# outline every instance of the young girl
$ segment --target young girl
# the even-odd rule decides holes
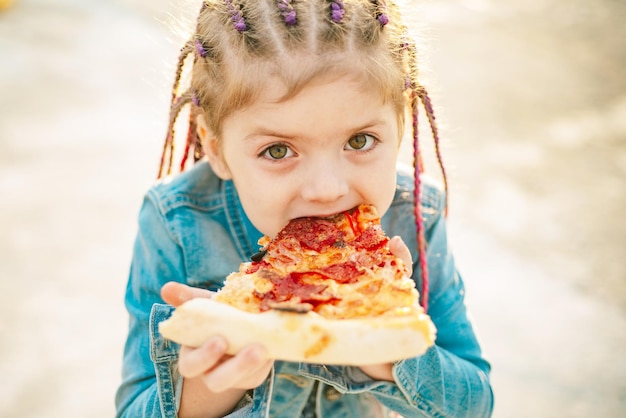
[[[159,176],[169,175],[147,193],[141,213],[126,299],[131,322],[124,356],[123,381],[116,398],[118,416],[287,417],[485,417],[491,415],[493,399],[488,376],[490,366],[482,355],[464,306],[464,287],[446,243],[446,194],[423,176],[417,134],[418,103],[423,103],[437,144],[437,132],[430,102],[417,77],[416,50],[392,1],[346,0],[337,1],[205,0],[200,10],[195,33],[182,49],[172,96],[171,116]],[[421,356],[387,364],[358,367],[283,362],[270,360],[261,344],[253,344],[234,356],[224,355],[228,342],[218,335],[199,348],[181,347],[160,337],[157,324],[169,316],[174,308],[192,297],[208,297],[223,284],[224,278],[258,250],[257,241],[263,234],[272,237],[292,219],[307,216],[328,216],[369,202],[379,209],[392,251],[412,266],[422,303],[438,329],[436,344]],[[180,110],[190,106],[189,130],[181,164],[181,174],[172,177],[175,126]],[[395,168],[407,114],[411,115],[415,154],[414,174]],[[182,70],[187,58],[194,60],[188,89],[179,93]],[[187,163],[190,155],[197,164]]]

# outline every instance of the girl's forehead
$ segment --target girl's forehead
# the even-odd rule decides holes
[[[274,97],[276,101],[280,102],[288,100],[304,90],[310,89],[331,84],[336,88],[341,89],[360,89],[364,92],[376,91],[371,84],[368,83],[363,73],[355,71],[334,71],[327,68],[325,71],[321,71],[314,74],[305,74],[301,79],[286,79],[280,75],[269,77],[268,81],[263,87],[263,92],[266,97]]]
[[[374,96],[378,95],[383,103],[392,103],[397,113],[401,113],[406,105],[404,94],[404,74],[395,67],[384,65],[389,63],[374,54],[365,54],[361,52],[353,52],[343,53],[331,51],[320,54],[306,51],[281,55],[270,59],[264,57],[235,57],[231,60],[227,60],[221,70],[222,78],[218,89],[216,84],[210,87],[212,105],[205,107],[211,125],[216,132],[220,132],[223,120],[234,112],[248,108],[260,100],[279,103],[291,99],[308,87],[340,80],[356,85]],[[197,91],[203,91],[207,84],[197,84]]]
[[[359,86],[365,91],[371,92],[378,90],[384,98],[385,92],[390,90],[385,80],[375,76],[356,54],[299,54],[289,56],[284,59],[268,61],[265,65],[258,66],[260,70],[255,77],[250,77],[247,81],[256,85],[250,87],[267,97],[274,97],[276,101],[284,101],[296,95],[305,88],[336,82],[337,86],[343,84],[350,87]]]
[[[282,105],[288,102],[292,104],[298,102],[305,106],[322,101],[332,96],[336,100],[343,103],[352,101],[358,98],[365,100],[372,105],[384,105],[385,99],[377,88],[373,88],[360,78],[349,73],[340,75],[332,73],[330,74],[322,74],[304,83],[296,89],[289,89],[284,80],[278,77],[271,77],[267,79],[265,84],[253,104],[264,104],[271,108]]]

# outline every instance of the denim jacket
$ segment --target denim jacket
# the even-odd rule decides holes
[[[223,181],[214,175],[205,161],[168,181],[158,183],[147,192],[139,217],[139,224],[125,300],[130,319],[130,326],[124,354],[122,383],[116,394],[117,417],[176,417],[183,380],[177,370],[178,345],[164,339],[158,332],[158,323],[170,316],[173,308],[163,304],[159,294],[161,288],[168,280],[213,290],[219,289],[227,275],[258,251],[257,240],[262,236],[246,218],[232,181]],[[421,356],[396,362],[392,369],[395,382],[372,380],[357,367],[337,366],[276,361],[270,376],[259,387],[249,391],[228,417],[377,417],[392,416],[417,417],[489,417],[492,411],[493,399],[489,378],[490,365],[483,357],[464,304],[464,286],[447,246],[446,229],[442,212],[444,204],[444,193],[425,179],[421,200],[427,241],[427,258],[430,278],[429,313],[437,329],[436,344]],[[412,175],[399,170],[396,193],[392,205],[381,221],[388,236],[400,235],[417,261],[413,208]],[[420,284],[419,266],[414,264],[414,279]]]

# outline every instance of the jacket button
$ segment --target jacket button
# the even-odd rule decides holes
[[[328,401],[333,402],[337,400],[341,397],[341,393],[338,390],[331,386],[329,386],[325,389],[324,394],[325,396]]]

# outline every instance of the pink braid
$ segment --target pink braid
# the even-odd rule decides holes
[[[419,150],[418,117],[418,104],[417,97],[413,93],[412,102],[413,123],[414,179],[414,213],[416,221],[416,229],[418,248],[418,260],[422,275],[422,287],[420,292],[422,299],[422,307],[426,313],[428,308],[429,279],[426,252],[426,243],[422,213],[420,209],[421,195],[421,183],[420,174],[422,170],[421,163],[421,155]]]
[[[174,126],[183,107],[192,101],[192,93],[188,91],[176,98],[175,98],[171,107],[168,127],[159,169],[157,178],[161,178],[163,174],[163,170],[165,165],[166,154],[168,154],[167,175],[171,175],[172,172],[173,160],[175,149],[174,143],[175,133]]]
[[[158,179],[162,178],[166,155],[170,146],[172,142],[172,133],[168,131],[166,135],[165,143],[164,143],[162,152],[160,162],[157,178]]]
[[[443,162],[440,149],[440,140],[434,112],[431,101],[425,89],[421,86],[417,88],[417,93],[424,107],[429,123],[434,141],[436,157],[440,168],[444,184],[445,198],[444,216],[447,216],[448,212],[448,185],[447,174]]]

